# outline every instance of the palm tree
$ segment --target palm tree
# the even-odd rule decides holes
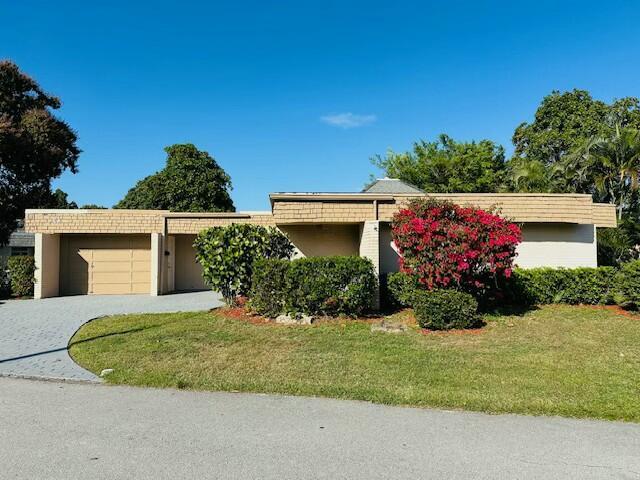
[[[568,187],[580,191],[592,193],[598,196],[599,201],[608,202],[616,204],[618,209],[618,217],[622,219],[622,213],[632,202],[634,197],[638,191],[640,170],[640,131],[630,128],[622,128],[616,123],[614,135],[608,138],[600,137],[595,137],[588,140],[585,144],[569,155],[558,165],[556,172],[563,176]]]
[[[538,192],[548,192],[552,190],[552,180],[549,168],[542,162],[538,160],[530,160],[523,158],[514,158],[510,163],[507,176],[508,181],[512,186],[512,190],[525,193]]]

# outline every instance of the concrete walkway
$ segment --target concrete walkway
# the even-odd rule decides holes
[[[206,310],[221,305],[219,296],[209,291],[152,297],[147,295],[88,296],[61,297],[38,300],[18,300],[0,301],[0,375],[8,375],[84,381],[99,381],[96,376],[77,365],[68,355],[67,346],[70,338],[81,325],[100,316],[131,313],[151,313]]]
[[[496,415],[403,408],[328,399],[228,393],[205,393],[35,381],[0,378],[0,409],[2,413],[2,434],[0,438],[0,463],[3,479],[200,479],[364,479],[492,479],[546,479],[640,479],[640,425],[555,418]]]

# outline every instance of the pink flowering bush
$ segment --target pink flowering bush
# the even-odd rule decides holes
[[[469,292],[480,298],[496,291],[499,281],[511,277],[516,247],[521,242],[521,231],[517,225],[497,215],[478,208],[459,206],[449,202],[426,198],[414,200],[393,216],[392,235],[400,254],[400,268],[402,272],[415,276],[427,290],[453,288]]]

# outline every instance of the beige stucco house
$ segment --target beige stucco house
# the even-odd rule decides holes
[[[205,288],[192,244],[197,233],[205,228],[242,222],[277,227],[288,235],[301,256],[336,255],[360,255],[371,259],[380,274],[398,270],[398,258],[391,239],[390,222],[394,213],[412,197],[427,195],[394,179],[382,179],[361,193],[274,193],[270,195],[271,210],[263,212],[213,213],[186,213],[140,210],[26,210],[25,229],[35,234],[36,283],[35,298],[65,295],[92,294],[157,294]],[[482,208],[499,207],[502,215],[521,224],[524,238],[518,249],[517,265],[525,268],[541,266],[564,267],[597,266],[596,228],[616,227],[615,205],[593,203],[591,196],[575,194],[438,194],[433,196],[464,205],[474,205]]]

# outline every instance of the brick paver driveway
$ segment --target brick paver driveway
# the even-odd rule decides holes
[[[206,310],[221,305],[220,297],[211,291],[174,294],[156,297],[143,295],[89,296],[62,297],[37,300],[0,300],[0,375],[28,376],[70,380],[99,381],[96,376],[77,365],[68,355],[67,346],[70,338],[81,325],[92,319],[107,315],[131,313],[151,313]]]

